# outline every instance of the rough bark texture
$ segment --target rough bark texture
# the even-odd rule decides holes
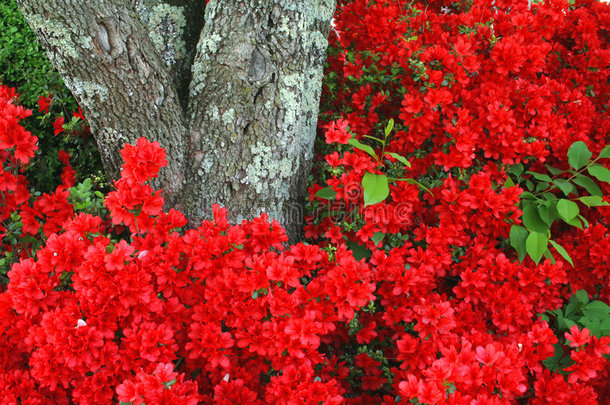
[[[96,139],[106,172],[113,178],[118,178],[122,161],[119,151],[125,143],[134,143],[141,135],[162,143],[170,157],[168,167],[163,170],[158,183],[165,191],[170,203],[176,203],[182,189],[184,174],[184,158],[186,127],[184,116],[168,71],[163,64],[149,36],[148,31],[128,4],[120,1],[89,0],[85,1],[67,0],[31,0],[18,2],[29,24],[36,33],[47,54],[62,76],[67,86],[76,98],[89,122]]]
[[[272,0],[210,1],[206,7],[201,0],[16,0],[49,56],[82,107],[98,143],[106,170],[113,177],[117,177],[121,161],[119,151],[125,142],[133,143],[140,135],[159,142],[167,149],[169,163],[157,185],[164,188],[170,205],[180,207],[193,223],[208,217],[212,203],[219,203],[227,207],[234,221],[253,217],[264,211],[285,225],[292,239],[296,239],[302,218],[301,202],[310,168],[328,31],[335,5],[335,0]]]

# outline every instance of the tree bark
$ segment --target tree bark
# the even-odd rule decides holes
[[[180,208],[194,224],[209,216],[211,205],[217,203],[226,206],[235,222],[254,217],[264,211],[285,225],[292,240],[297,240],[302,218],[302,201],[311,164],[327,39],[335,4],[335,0],[274,0],[210,1],[205,8],[205,26],[203,22],[204,1],[198,0],[16,0],[30,25],[82,108],[94,132],[108,176],[118,178],[121,159],[119,151],[126,142],[132,143],[141,136],[158,141],[167,151],[169,164],[156,184],[164,189],[168,205]]]

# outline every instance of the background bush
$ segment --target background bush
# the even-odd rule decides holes
[[[0,83],[16,88],[20,96],[20,103],[33,111],[33,116],[21,122],[23,126],[39,139],[37,156],[26,169],[26,175],[31,187],[42,192],[50,192],[60,183],[60,176],[63,165],[58,158],[58,151],[63,150],[71,154],[71,163],[77,173],[77,178],[90,175],[94,180],[94,187],[101,187],[104,183],[104,179],[101,162],[94,139],[90,136],[86,122],[75,123],[74,127],[59,136],[54,135],[53,123],[57,117],[64,116],[66,124],[71,122],[74,112],[78,111],[78,106],[70,91],[66,88],[62,79],[36,41],[35,35],[18,9],[14,0],[0,0]],[[49,114],[38,111],[38,97],[54,95]]]

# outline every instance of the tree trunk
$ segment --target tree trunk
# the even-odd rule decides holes
[[[179,207],[194,224],[209,215],[212,204],[219,203],[229,209],[232,220],[237,222],[266,212],[286,227],[292,240],[297,239],[302,219],[302,201],[310,168],[328,34],[335,4],[335,0],[247,0],[226,2],[211,0],[205,7],[205,26],[203,19],[204,0],[16,0],[30,25],[82,108],[94,133],[108,176],[118,178],[121,159],[119,151],[125,142],[132,143],[141,136],[157,141],[167,150],[169,165],[163,170],[156,185],[164,189],[168,206]]]

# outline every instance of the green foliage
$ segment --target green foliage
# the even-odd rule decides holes
[[[26,169],[26,176],[32,188],[42,192],[50,192],[60,183],[60,176],[63,165],[58,158],[58,151],[63,150],[71,154],[71,164],[78,174],[96,176],[99,180],[95,184],[101,188],[104,184],[102,163],[94,139],[88,134],[86,122],[71,115],[78,110],[78,105],[59,74],[54,68],[36,41],[36,35],[32,31],[13,0],[0,0],[0,82],[11,87],[16,87],[20,95],[19,102],[34,112],[33,116],[20,122],[26,129],[38,137],[38,151],[36,157]],[[38,100],[41,95],[46,97],[52,95],[52,102],[49,114],[38,112]],[[53,123],[58,116],[63,116],[66,122],[65,131],[59,136],[54,135]]]
[[[573,294],[568,303],[561,308],[540,315],[543,320],[551,323],[559,338],[560,342],[555,345],[555,355],[544,361],[545,366],[550,370],[566,374],[561,371],[573,363],[569,355],[565,355],[564,348],[566,341],[564,334],[569,331],[571,327],[575,325],[580,329],[587,328],[592,336],[599,338],[606,336],[610,336],[610,306],[602,301],[596,300],[591,300],[589,296],[585,290],[580,290]]]
[[[92,214],[103,218],[107,215],[107,211],[104,205],[104,195],[99,191],[93,190],[93,184],[91,179],[87,178],[82,182],[69,189],[70,194],[69,201],[72,205],[75,213],[79,213],[79,212]]]
[[[363,177],[362,181],[362,185],[364,193],[364,205],[366,206],[376,204],[385,200],[389,194],[388,179],[385,174],[377,174],[366,172]]]
[[[18,9],[14,0],[0,0],[0,71],[3,84],[16,87],[21,95],[20,99],[21,103],[29,108],[35,108],[39,95],[66,93],[62,78],[52,66],[47,57],[37,44],[35,35],[30,28]]]
[[[589,225],[587,220],[581,213],[581,204],[587,207],[610,205],[603,200],[603,193],[591,176],[600,181],[610,183],[610,170],[597,163],[598,160],[610,157],[610,149],[607,145],[595,159],[591,161],[592,153],[584,142],[576,141],[569,149],[567,155],[570,170],[561,170],[547,165],[549,174],[526,171],[522,164],[513,165],[507,169],[508,173],[515,177],[516,181],[508,177],[507,186],[522,184],[526,190],[521,196],[522,221],[524,226],[513,225],[510,234],[510,244],[516,250],[521,262],[527,254],[537,264],[543,256],[555,261],[548,245],[573,266],[573,262],[566,250],[558,243],[551,239],[551,229],[555,223],[560,221],[570,226],[581,228]],[[581,195],[584,191],[590,195]]]

